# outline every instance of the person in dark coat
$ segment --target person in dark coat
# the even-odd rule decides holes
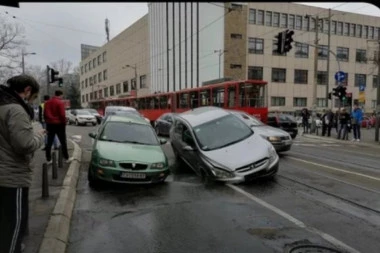
[[[333,125],[334,119],[334,115],[330,109],[329,109],[323,114],[322,119],[322,136],[325,136],[327,130],[327,136],[330,137],[331,135],[331,129]]]

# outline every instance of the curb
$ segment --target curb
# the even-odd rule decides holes
[[[326,140],[333,141],[339,143],[343,143],[347,144],[348,141],[340,140],[339,140],[335,138],[329,138],[318,136],[313,135],[309,134],[303,134],[302,137],[313,139]],[[374,144],[371,143],[355,142],[355,145],[362,146],[372,147],[376,148],[380,148],[380,141],[379,144],[374,143]]]
[[[43,239],[38,252],[41,253],[65,253],[69,238],[70,224],[76,198],[76,188],[79,177],[79,170],[82,152],[78,144],[71,140],[68,140],[73,143],[74,147],[73,157],[74,159],[71,163],[64,179],[62,188],[53,211],[50,216],[48,224],[45,231]]]

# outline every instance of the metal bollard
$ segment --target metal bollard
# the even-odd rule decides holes
[[[63,167],[63,160],[62,151],[62,147],[60,147],[58,151],[58,167],[61,168]]]
[[[56,152],[53,152],[52,157],[52,179],[57,179],[57,159]]]
[[[44,163],[43,165],[42,182],[42,198],[47,198],[49,197],[49,193],[48,176],[48,167],[47,163]]]

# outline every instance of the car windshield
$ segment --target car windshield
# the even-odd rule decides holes
[[[254,116],[243,113],[236,113],[238,114],[251,125],[256,126],[263,126],[266,125],[255,117]]]
[[[97,114],[98,112],[94,109],[88,109],[89,112],[93,114]]]
[[[231,114],[200,125],[194,128],[194,133],[197,139],[202,150],[207,151],[223,148],[233,144],[241,141],[247,138],[253,134],[253,132],[245,123],[238,119],[233,115]]]
[[[288,115],[283,114],[279,116],[280,120],[283,121],[287,121],[296,122],[296,120],[293,116],[289,115]]]
[[[146,145],[160,145],[153,129],[149,125],[137,124],[128,122],[108,122],[104,127],[99,139],[99,140],[106,141],[124,143],[132,143]]]
[[[91,115],[90,112],[86,111],[77,111],[77,114],[80,115]]]

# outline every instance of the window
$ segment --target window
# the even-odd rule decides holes
[[[343,35],[345,36],[349,36],[349,23],[344,23],[343,31]]]
[[[124,81],[123,84],[123,92],[125,93],[129,91],[129,90],[128,87],[129,89],[128,85],[128,81]]]
[[[268,11],[266,13],[266,25],[268,26],[272,26],[272,12]]]
[[[93,61],[93,66],[95,69],[96,65],[96,58],[94,58]]]
[[[362,36],[362,25],[357,25],[356,28],[356,37],[357,37],[361,38]]]
[[[231,34],[231,38],[234,39],[242,39],[242,34],[233,34],[235,33]]]
[[[106,52],[103,52],[103,62],[106,62]]]
[[[332,21],[331,33],[333,34],[337,34],[337,21]]]
[[[91,92],[90,95],[90,101],[94,100],[93,99],[93,92]]]
[[[88,85],[88,79],[86,77],[85,82],[85,86],[87,89]]]
[[[142,75],[141,77],[140,75],[140,88],[147,88],[146,77],[146,75]]]
[[[367,62],[366,55],[366,50],[362,49],[356,49],[356,62],[362,63],[366,63]]]
[[[296,49],[295,54],[296,59],[297,58],[308,58],[309,54],[309,46],[306,44],[301,43],[297,42],[295,44]]]
[[[86,96],[86,102],[88,102],[89,98],[87,93]]]
[[[264,50],[264,41],[263,39],[255,38],[249,38],[248,52],[252,54],[262,54],[264,53],[263,48]]]
[[[374,28],[374,39],[378,39],[378,35],[379,33],[378,28]]]
[[[95,85],[97,82],[97,76],[96,73],[93,77],[93,81]]]
[[[287,28],[288,24],[288,14],[286,14],[282,13],[281,16],[281,27],[283,28]]]
[[[355,37],[356,31],[356,25],[354,24],[350,24],[350,35],[351,37]]]
[[[323,31],[324,33],[328,33],[329,25],[329,21],[328,20],[324,20],[323,27]]]
[[[343,33],[343,23],[342,22],[338,22],[337,25],[337,35],[342,35]]]
[[[295,29],[297,30],[301,30],[302,28],[302,16],[298,16],[297,14],[296,18],[296,22]]]
[[[83,76],[84,73],[84,69],[82,65],[81,67],[81,73]]]
[[[233,69],[241,69],[242,67],[242,65],[238,64],[230,64],[230,68]]]
[[[293,106],[296,107],[306,107],[307,105],[307,98],[303,97],[294,97],[293,100]]]
[[[104,89],[104,97],[108,97],[108,87],[107,87],[105,88]]]
[[[93,69],[92,68],[92,61],[89,61],[89,70]]]
[[[103,73],[103,80],[107,80],[107,70],[104,70]]]
[[[311,31],[315,31],[316,23],[314,18],[310,18],[309,21],[310,19],[310,29]]]
[[[93,77],[90,77],[89,80],[89,85],[92,86],[93,84]]]
[[[273,26],[278,27],[279,27],[279,21],[280,13],[276,12],[275,12],[273,14]]]
[[[366,75],[364,74],[355,74],[355,81],[354,86],[357,87],[358,87],[362,85],[366,86]]]
[[[363,36],[364,38],[368,38],[368,26],[364,26],[363,29]]]
[[[309,24],[309,17],[305,17],[303,21],[303,30],[308,31],[310,29]]]
[[[371,103],[371,107],[372,109],[376,109],[377,105],[377,100],[372,100]]]
[[[84,89],[84,81],[82,81],[81,84],[82,89]]]
[[[295,69],[294,72],[294,83],[297,84],[307,84],[308,82],[308,70],[299,70]]]
[[[286,81],[286,69],[274,68],[272,68],[272,82],[276,82],[285,83]]]
[[[110,96],[114,96],[115,92],[114,86],[110,86]]]
[[[369,32],[368,37],[369,39],[373,39],[374,33],[374,27],[370,26],[372,27],[369,27]]]
[[[348,61],[349,59],[349,48],[339,47],[337,47],[337,58],[341,61]]]
[[[318,49],[318,59],[327,59],[328,53],[328,47],[325,45],[320,45],[320,47]]]
[[[285,97],[271,97],[271,106],[285,106]]]
[[[256,23],[258,25],[264,25],[264,11],[262,10],[258,10],[257,14],[257,18]]]
[[[101,63],[101,56],[100,54],[97,58],[98,65],[102,64]]]
[[[289,23],[288,28],[290,29],[294,29],[295,25],[295,15],[289,14]]]
[[[99,72],[98,75],[98,82],[100,83],[102,80],[101,81],[102,77],[102,72]]]
[[[317,98],[317,107],[327,107],[327,99],[325,98]]]
[[[256,10],[254,9],[249,9],[249,24],[255,24],[256,22]]]
[[[373,88],[377,88],[378,87],[377,84],[378,80],[377,75],[374,75],[372,80],[373,82]]]
[[[322,34],[323,30],[323,21],[321,18],[318,23],[319,32],[321,32]]]
[[[131,80],[131,90],[136,90],[136,79],[134,78],[132,79]]]
[[[317,84],[322,85],[326,85],[327,83],[327,71],[318,71],[317,74]]]
[[[261,67],[249,66],[248,69],[248,79],[253,80],[263,80],[263,67]]]
[[[86,62],[85,67],[85,73],[87,73],[88,68],[88,64]]]
[[[281,54],[276,50],[278,49],[277,42],[276,40],[273,40],[272,49],[272,55],[285,56],[288,54],[286,53]]]
[[[119,83],[120,84],[116,84],[116,94],[120,94],[121,92],[121,84]]]

